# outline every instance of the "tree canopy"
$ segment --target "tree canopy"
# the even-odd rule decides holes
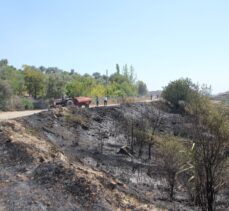
[[[115,72],[109,76],[106,74],[102,74],[98,72],[94,72],[92,75],[88,74],[81,75],[73,69],[67,71],[54,67],[46,67],[42,66],[38,67],[28,65],[24,65],[21,70],[9,65],[7,58],[0,60],[0,80],[6,81],[15,96],[30,96],[34,98],[60,98],[67,95],[72,97],[75,96],[87,96],[94,97],[96,96],[101,97],[106,95],[110,97],[142,96],[147,94],[147,89],[146,84],[142,81],[137,81],[133,66],[124,65],[122,69],[118,63],[114,68]]]
[[[184,79],[182,78],[171,82],[165,87],[164,88],[162,93],[162,97],[169,102],[177,109],[181,108],[182,103],[186,103],[186,104],[192,101],[193,97],[198,93],[198,86],[191,81],[192,80],[188,78]]]

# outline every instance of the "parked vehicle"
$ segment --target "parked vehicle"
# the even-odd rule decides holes
[[[84,97],[80,96],[82,97],[72,97],[74,98],[67,97],[59,99],[54,100],[53,107],[61,106],[63,107],[72,106],[83,107],[83,106],[88,108],[92,101],[90,97]]]
[[[74,97],[73,101],[76,106],[80,107],[84,106],[88,108],[91,103],[92,99],[91,101],[91,98],[87,97]]]

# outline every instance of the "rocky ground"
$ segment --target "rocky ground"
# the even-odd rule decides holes
[[[134,153],[128,153],[128,150],[122,151],[123,147],[129,144],[125,126],[127,119],[139,119],[144,116],[154,122],[160,117],[160,123],[156,129],[159,134],[170,134],[182,136],[190,136],[189,132],[190,120],[177,114],[172,114],[158,102],[152,103],[141,103],[111,107],[106,107],[87,109],[55,109],[36,114],[32,116],[5,121],[0,123],[0,185],[1,189],[0,196],[0,210],[198,210],[189,203],[187,193],[181,188],[177,191],[174,202],[169,202],[167,194],[167,187],[156,149],[152,148],[152,158],[148,160],[145,152],[140,158]],[[229,207],[224,202],[223,207]],[[148,149],[144,148],[144,152]]]

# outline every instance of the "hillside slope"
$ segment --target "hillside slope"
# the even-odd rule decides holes
[[[0,123],[0,131],[1,134],[0,139],[1,144],[0,151],[0,169],[0,184],[1,188],[0,197],[0,210],[119,210],[137,209],[154,210],[153,206],[144,202],[129,194],[128,193],[129,189],[126,185],[105,172],[94,169],[70,158],[54,144],[40,137],[39,131],[32,130],[24,127],[20,121],[8,121]]]
[[[167,187],[164,177],[164,173],[160,167],[160,158],[154,146],[151,159],[147,159],[147,148],[143,147],[142,157],[138,157],[138,150],[137,145],[135,153],[129,153],[121,149],[129,143],[126,124],[128,120],[133,119],[137,120],[144,116],[154,122],[159,117],[161,121],[156,131],[161,134],[172,134],[187,137],[191,135],[189,131],[190,122],[188,118],[159,109],[163,107],[157,102],[145,104],[141,103],[111,107],[105,107],[90,109],[55,109],[30,116],[0,123],[0,138],[1,146],[0,151],[1,161],[0,182],[1,187],[0,198],[0,210],[128,210],[158,210],[162,209],[183,210],[194,210],[188,199],[186,191],[181,188],[176,193],[174,202],[169,201],[167,195]],[[224,208],[229,205],[224,203]]]

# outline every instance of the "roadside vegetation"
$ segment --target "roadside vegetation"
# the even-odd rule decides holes
[[[184,113],[192,119],[193,123],[190,129],[192,132],[192,137],[189,138],[189,144],[186,144],[186,160],[189,156],[189,159],[184,166],[180,160],[185,160],[178,157],[180,152],[185,150],[178,149],[176,155],[170,155],[172,160],[174,156],[178,159],[173,163],[177,163],[180,168],[180,174],[183,176],[182,179],[187,178],[186,184],[192,200],[193,200],[194,204],[200,206],[204,210],[212,211],[216,209],[217,194],[223,189],[228,182],[229,178],[228,171],[228,163],[229,159],[228,155],[229,145],[229,132],[228,107],[224,105],[216,105],[211,102],[208,97],[210,91],[210,87],[204,86],[200,87],[192,82],[190,79],[180,79],[170,83],[167,87],[165,87],[162,94],[164,98],[170,105],[174,109]],[[172,150],[175,147],[166,144],[162,144],[162,151]],[[169,181],[170,187],[174,187],[171,182],[175,180],[174,173],[169,176]],[[167,157],[171,151],[168,151],[163,158],[168,164]],[[168,167],[165,164],[165,169],[168,173]],[[170,188],[170,196],[172,199],[172,192]],[[178,168],[173,168],[174,171]],[[176,142],[170,142],[174,144]]]
[[[68,96],[72,97],[74,96],[105,97],[103,96],[116,97],[143,96],[148,93],[146,84],[142,81],[138,81],[135,74],[133,66],[124,65],[121,69],[117,63],[116,68],[116,72],[108,76],[96,72],[91,75],[87,74],[82,75],[74,70],[68,71],[63,70],[56,67],[38,67],[27,65],[23,65],[22,69],[18,69],[8,64],[8,60],[2,59],[0,62],[0,83],[1,89],[0,93],[1,99],[0,110],[18,110],[29,109],[33,107],[32,105],[34,101],[42,101],[40,104],[48,103],[48,99],[56,98],[60,98],[64,96]],[[35,105],[35,107],[42,107],[42,105]]]
[[[152,149],[158,153],[159,157],[157,162],[160,163],[163,174],[168,186],[168,199],[172,201],[175,199],[175,193],[179,193],[180,188],[185,189],[189,195],[189,200],[194,206],[198,206],[204,211],[212,211],[217,209],[218,196],[225,188],[228,189],[229,173],[229,158],[228,154],[229,150],[229,129],[228,106],[224,104],[214,104],[209,100],[210,87],[205,85],[200,87],[192,82],[190,79],[185,79],[181,78],[168,84],[163,90],[162,95],[171,113],[179,114],[190,120],[188,135],[176,134],[162,134],[163,129],[161,129],[162,115],[159,111],[151,115],[150,108],[146,111],[141,113],[138,119],[127,118],[121,127],[128,135],[127,139],[129,144],[126,150],[126,154],[130,153],[143,160],[151,160],[152,156]]]

